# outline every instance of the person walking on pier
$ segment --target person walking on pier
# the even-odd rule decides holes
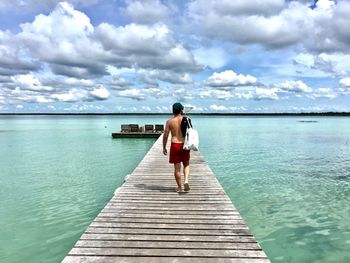
[[[172,109],[174,115],[172,119],[167,120],[166,125],[164,132],[163,139],[163,154],[167,156],[167,151],[166,147],[168,139],[169,134],[171,131],[171,143],[170,150],[169,163],[174,163],[174,175],[176,180],[177,186],[177,192],[182,192],[181,179],[181,162],[183,163],[184,183],[184,189],[186,193],[190,190],[189,183],[189,179],[190,167],[189,163],[190,159],[190,150],[184,150],[183,147],[184,144],[187,126],[187,121],[191,122],[190,119],[186,117],[183,117],[183,110],[184,108],[182,104],[177,102],[173,104]]]

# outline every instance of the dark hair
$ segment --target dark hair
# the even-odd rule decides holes
[[[173,114],[183,114],[183,108],[184,108],[182,104],[180,103],[174,103],[172,107]]]
[[[173,114],[177,114],[175,115],[179,114],[183,114],[183,111],[179,109],[173,109]]]

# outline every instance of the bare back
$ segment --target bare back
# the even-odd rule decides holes
[[[172,135],[171,142],[176,143],[182,143],[184,142],[184,138],[181,129],[182,115],[178,115],[168,120],[166,126],[166,130],[169,129]]]

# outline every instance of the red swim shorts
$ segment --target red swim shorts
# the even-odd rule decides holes
[[[178,163],[191,160],[190,159],[190,151],[188,150],[183,150],[183,147],[184,143],[172,143],[171,142],[169,163]]]

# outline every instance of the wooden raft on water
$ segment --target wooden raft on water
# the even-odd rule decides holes
[[[168,163],[168,157],[162,154],[162,137],[161,135],[140,163],[121,187],[116,190],[114,196],[90,225],[65,258],[63,263],[92,262],[143,262],[147,263],[170,262],[188,263],[209,262],[270,262],[248,228],[199,152],[191,152],[190,192],[181,194],[175,193],[176,185],[173,173],[173,166]]]

